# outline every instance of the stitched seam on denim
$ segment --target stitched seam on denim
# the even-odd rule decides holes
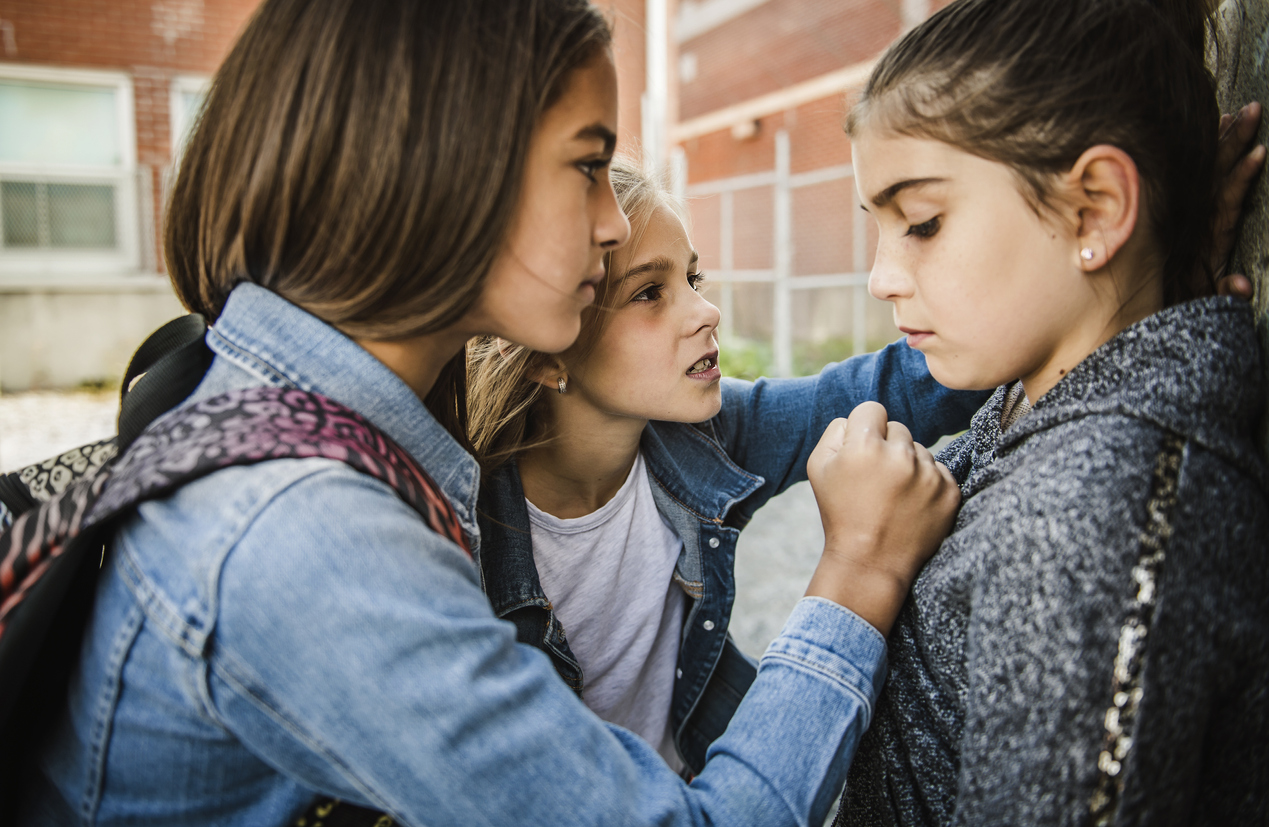
[[[209,545],[216,549],[205,586],[208,612],[205,637],[210,638],[218,620],[221,576],[229,556],[260,517],[277,499],[299,484],[322,476],[349,471],[359,483],[368,482],[384,489],[395,500],[400,501],[399,495],[386,484],[350,468],[340,461],[321,457],[309,457],[301,459],[276,460],[279,462],[304,462],[318,467],[306,468],[299,475],[288,479],[278,487],[269,489],[250,504],[244,503],[240,519],[226,531],[217,534]]]
[[[869,693],[854,684],[840,675],[816,663],[785,652],[775,651],[769,651],[763,656],[762,661],[775,660],[782,661],[794,668],[798,668],[806,672],[821,675],[829,679],[833,683],[841,687],[860,701],[864,711],[863,727],[868,728],[872,715],[872,701]],[[863,671],[856,669],[862,675]]]
[[[271,383],[292,386],[312,393],[315,389],[306,383],[298,382],[287,373],[288,369],[283,362],[282,367],[276,366],[265,358],[277,361],[272,355],[260,356],[246,346],[235,341],[222,331],[213,326],[209,330],[209,339],[208,346],[216,353],[229,361]]]
[[[336,757],[330,749],[304,728],[253,692],[229,667],[241,667],[245,676],[251,671],[228,651],[218,650],[215,663],[210,664],[210,669],[241,697],[265,715],[274,721],[292,737],[304,744],[314,753],[322,758],[371,801],[374,808],[384,810],[391,809],[385,797],[373,788]],[[212,709],[217,721],[229,732],[235,731],[217,710]],[[207,691],[210,699],[211,691],[209,685]]]
[[[127,613],[125,621],[114,636],[107,661],[107,673],[111,678],[102,689],[94,708],[92,730],[88,743],[89,754],[88,771],[83,797],[79,808],[81,817],[90,821],[95,818],[100,807],[108,745],[113,729],[113,715],[122,685],[123,664],[136,641],[146,615],[139,604],[135,604]]]
[[[202,647],[202,637],[198,645],[192,645],[190,634],[182,633],[189,628],[181,618],[181,613],[168,603],[165,596],[154,586],[142,571],[139,563],[134,558],[122,533],[115,536],[115,555],[118,569],[126,585],[150,621],[176,646],[190,656],[199,657]]]

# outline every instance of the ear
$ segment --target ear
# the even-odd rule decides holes
[[[549,390],[558,391],[561,378],[567,383],[568,377],[568,369],[556,355],[539,354],[542,358],[538,360],[531,366],[527,373],[529,379],[543,386]]]
[[[1094,271],[1105,267],[1131,238],[1137,227],[1140,210],[1140,180],[1136,164],[1126,152],[1112,145],[1097,145],[1085,151],[1066,175],[1067,188],[1076,220],[1075,261],[1084,271]]]

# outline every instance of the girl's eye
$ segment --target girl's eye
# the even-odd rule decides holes
[[[705,281],[705,274],[702,272],[696,272],[687,274],[688,285],[694,290],[698,292],[701,290]]]
[[[597,174],[608,166],[611,161],[610,157],[600,159],[577,162],[576,166],[590,181],[597,182]]]
[[[937,216],[927,221],[916,225],[910,225],[905,235],[921,238],[929,238],[936,234],[940,226],[940,218]]]
[[[660,299],[662,295],[663,286],[659,284],[654,284],[646,287],[632,297],[631,301],[655,301]]]

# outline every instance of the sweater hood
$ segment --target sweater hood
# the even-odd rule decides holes
[[[1091,415],[1118,414],[1147,421],[1208,449],[1266,484],[1265,468],[1253,436],[1264,411],[1266,390],[1262,356],[1252,308],[1240,299],[1213,297],[1171,306],[1128,327],[1093,352],[1034,404],[1033,408],[1002,435],[997,450],[1003,453],[1035,433],[1068,421]],[[978,415],[1000,415],[1005,389],[1000,390]]]

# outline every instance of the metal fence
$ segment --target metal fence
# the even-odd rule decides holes
[[[792,174],[790,139],[786,130],[775,134],[774,168],[769,171],[697,183],[683,189],[692,203],[698,206],[703,199],[717,198],[717,268],[709,268],[709,281],[714,281],[722,314],[721,334],[726,338],[735,338],[736,294],[738,285],[769,284],[772,290],[771,313],[772,370],[777,375],[791,375],[794,371],[794,297],[797,292],[831,288],[850,291],[850,319],[836,319],[837,329],[849,335],[852,355],[867,351],[869,343],[869,297],[867,289],[870,258],[868,226],[865,214],[859,209],[853,183],[853,170],[850,163]],[[850,236],[849,253],[836,259],[841,268],[825,272],[795,273],[795,258],[804,245],[814,245],[815,238],[795,243],[794,193],[838,181],[850,194],[837,193],[833,218]],[[753,268],[737,267],[737,238],[755,232],[771,232],[770,267]],[[770,228],[755,227],[753,218],[738,221],[736,208],[738,196],[750,198],[764,189],[771,190]],[[713,231],[697,221],[696,230],[715,239]],[[833,257],[822,255],[806,256],[822,262]],[[673,176],[682,182],[686,177],[681,168]],[[849,216],[835,214],[848,209]]]

